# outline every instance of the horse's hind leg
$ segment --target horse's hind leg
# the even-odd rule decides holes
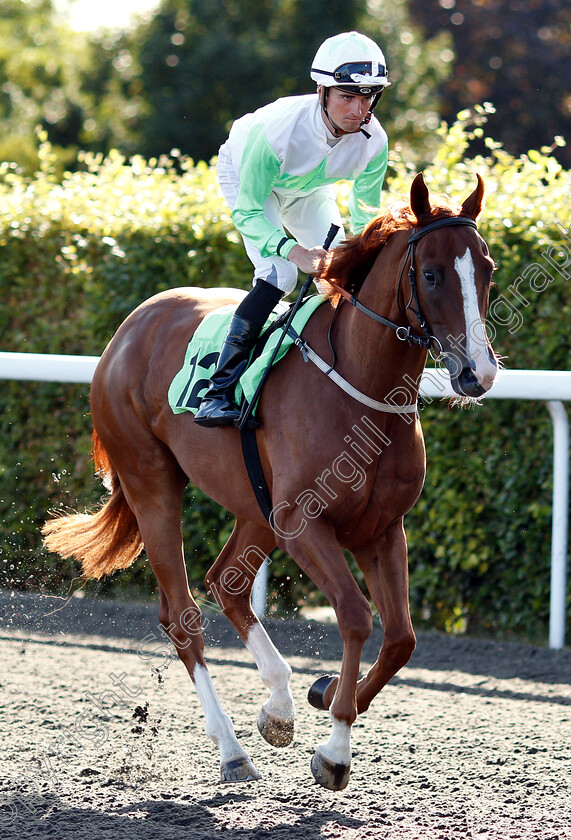
[[[287,746],[293,740],[295,707],[289,684],[291,676],[291,668],[275,647],[251,608],[250,596],[255,575],[268,555],[275,547],[275,537],[270,528],[261,526],[246,520],[238,519],[230,538],[206,577],[207,586],[239,634],[256,663],[262,680],[270,692],[269,698],[263,705],[258,720],[258,728],[264,739],[274,746]]]
[[[205,662],[200,610],[190,593],[184,560],[181,522],[182,494],[187,479],[169,451],[155,439],[146,439],[143,446],[137,446],[136,458],[126,451],[126,445],[121,453],[116,445],[112,458],[129,504],[137,519],[149,561],[157,578],[161,594],[159,613],[160,622],[172,641],[194,684],[206,718],[206,735],[219,747],[221,780],[226,781],[257,779],[260,775],[236,738],[232,722],[221,706]]]

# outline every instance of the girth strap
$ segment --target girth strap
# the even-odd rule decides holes
[[[265,517],[270,521],[270,517],[272,510],[272,504],[271,495],[265,479],[260,459],[256,436],[256,431],[252,428],[243,427],[241,430],[241,441],[243,454],[246,467],[252,487],[261,510]]]

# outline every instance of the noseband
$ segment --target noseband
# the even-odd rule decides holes
[[[400,298],[400,293],[402,286],[402,280],[406,264],[410,261],[409,274],[410,290],[410,297],[408,302],[402,310],[399,301],[399,309],[406,318],[407,309],[416,317],[424,334],[420,335],[413,332],[411,326],[406,327],[397,324],[387,319],[360,303],[356,297],[331,281],[327,280],[339,294],[352,305],[372,319],[394,330],[399,340],[406,341],[410,345],[430,349],[434,343],[440,348],[440,342],[432,333],[428,323],[420,308],[416,281],[415,258],[415,246],[419,239],[437,229],[448,226],[469,226],[477,230],[476,222],[468,217],[447,217],[433,222],[413,232],[408,239],[408,246],[399,276],[397,288],[397,299]]]

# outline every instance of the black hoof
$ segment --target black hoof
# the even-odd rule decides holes
[[[314,682],[308,692],[308,700],[311,705],[317,709],[322,710],[327,710],[328,708],[325,704],[324,699],[325,693],[333,681],[337,679],[338,675],[324,675]]]
[[[317,749],[311,760],[311,771],[317,783],[328,790],[337,791],[343,790],[348,784],[350,776],[350,765],[340,764],[334,762],[327,758]]]
[[[228,760],[221,764],[220,771],[221,782],[226,783],[241,781],[250,781],[262,778],[247,755],[242,756],[237,756]]]

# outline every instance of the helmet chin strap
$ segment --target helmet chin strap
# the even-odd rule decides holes
[[[336,125],[330,116],[327,107],[327,101],[329,89],[328,87],[323,87],[321,95],[321,106],[323,111],[332,130],[335,137],[338,138],[342,136],[347,133],[342,129]]]
[[[363,126],[367,125],[370,121],[372,116],[372,109],[376,103],[376,99],[375,101],[364,119],[356,130],[352,132],[348,132],[336,125],[336,123],[331,118],[327,109],[327,100],[329,92],[329,87],[324,86],[322,90],[321,99],[321,106],[329,124],[333,130],[333,133],[336,138],[349,134],[357,133],[361,132],[369,139],[371,135],[366,131],[364,130]]]

